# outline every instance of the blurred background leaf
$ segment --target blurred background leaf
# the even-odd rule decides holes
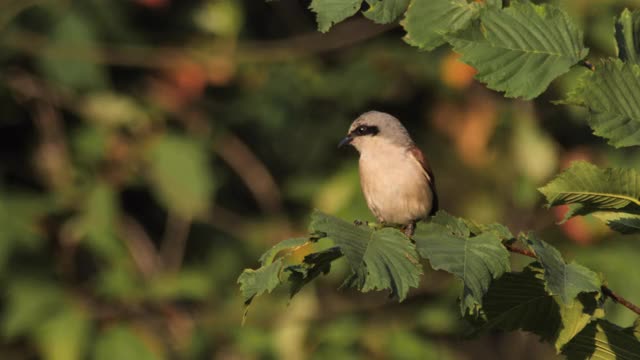
[[[332,272],[308,285],[290,302],[286,288],[254,301],[249,319],[242,327],[243,301],[235,281],[243,268],[258,268],[258,256],[283,239],[307,236],[309,215],[314,207],[344,220],[373,220],[359,189],[356,151],[335,149],[353,118],[371,109],[389,112],[400,118],[429,158],[437,179],[442,207],[452,214],[484,223],[500,222],[515,232],[532,229],[569,259],[602,272],[610,286],[635,303],[640,303],[640,285],[628,272],[640,255],[635,235],[622,237],[591,217],[579,217],[557,226],[567,209],[547,210],[537,189],[574,160],[585,160],[603,167],[638,167],[639,156],[633,148],[613,151],[589,129],[585,108],[552,105],[551,100],[563,99],[584,71],[576,68],[552,83],[547,91],[531,102],[508,100],[473,80],[475,70],[459,61],[459,56],[443,46],[425,53],[401,41],[406,34],[396,22],[417,21],[402,17],[407,1],[352,1],[323,18],[323,25],[348,17],[325,34],[319,33],[311,1],[154,0],[59,2],[10,0],[0,3],[0,315],[0,353],[3,359],[299,359],[304,358],[549,359],[556,353],[553,346],[521,333],[490,333],[473,341],[459,338],[470,329],[460,317],[456,300],[463,287],[450,276],[422,263],[424,275],[402,304],[388,301],[385,294],[337,289],[351,269],[343,258],[332,262]],[[623,7],[638,6],[637,0],[587,1],[556,1],[583,30],[590,59],[616,55],[613,21]],[[621,326],[630,326],[636,318],[627,309],[606,303],[606,319]],[[321,242],[291,255],[299,262],[311,251],[323,251],[332,245]],[[511,267],[517,271],[527,264],[514,257]]]

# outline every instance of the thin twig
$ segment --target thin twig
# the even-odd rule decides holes
[[[618,303],[626,307],[635,313],[640,315],[640,307],[632,303],[626,299],[612,291],[612,290],[605,285],[604,284],[601,288],[603,294],[611,298],[613,301]]]
[[[168,215],[164,238],[161,248],[161,255],[164,266],[169,271],[178,271],[181,267],[184,256],[187,240],[191,224],[191,221],[184,218],[174,212],[170,211]]]
[[[152,240],[140,223],[132,217],[125,215],[119,219],[118,226],[118,231],[123,239],[136,266],[142,275],[147,278],[151,277],[158,269],[160,261],[157,250]]]
[[[219,146],[216,147],[216,151],[222,160],[226,162],[240,178],[251,192],[263,211],[270,213],[279,213],[282,208],[281,194],[273,176],[265,165],[246,144],[233,134],[227,134],[220,142]]]
[[[616,293],[607,286],[602,284],[601,290],[604,295],[610,298],[615,302],[620,304],[637,314],[640,315],[640,307],[632,303],[628,300],[621,296]],[[533,251],[516,247],[511,244],[502,243],[508,251],[516,253],[533,258],[537,258]]]

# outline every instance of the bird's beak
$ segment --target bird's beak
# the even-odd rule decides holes
[[[338,145],[338,148],[340,148],[351,143],[353,139],[350,135],[349,135],[342,139]]]

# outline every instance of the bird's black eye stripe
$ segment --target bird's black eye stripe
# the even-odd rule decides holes
[[[373,136],[379,133],[379,130],[377,126],[373,126],[361,125],[354,130],[355,135],[360,136],[371,135]]]

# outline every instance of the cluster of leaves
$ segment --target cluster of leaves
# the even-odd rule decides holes
[[[582,33],[562,10],[552,5],[535,5],[527,1],[512,1],[509,7],[503,8],[501,0],[491,0],[483,2],[469,2],[465,0],[403,1],[391,0],[366,1],[370,6],[363,14],[377,23],[387,23],[397,20],[404,12],[404,19],[400,22],[406,31],[405,42],[424,50],[431,50],[445,43],[449,43],[455,51],[462,55],[461,60],[477,69],[476,78],[492,89],[505,92],[505,96],[531,99],[541,94],[555,78],[565,73],[587,55],[588,51],[584,46]],[[329,6],[330,0],[314,0],[310,8],[316,12],[320,31],[326,31],[334,23],[354,14],[361,6],[362,1],[341,2],[341,6]]]
[[[369,7],[363,14],[377,23],[390,23],[403,16],[401,24],[406,32],[405,42],[424,50],[431,50],[448,42],[456,53],[462,54],[460,60],[472,66],[478,71],[476,78],[492,89],[503,92],[506,97],[533,99],[546,90],[551,82],[577,64],[584,64],[593,71],[586,71],[576,86],[569,94],[564,103],[586,107],[590,112],[589,123],[595,134],[606,138],[616,147],[640,145],[640,20],[640,11],[624,10],[615,23],[615,38],[617,46],[617,57],[604,59],[594,66],[582,60],[589,54],[584,44],[582,32],[561,8],[548,4],[537,5],[525,0],[517,0],[504,7],[501,0],[489,0],[481,2],[458,0],[409,1],[405,0],[366,0]],[[316,13],[320,31],[326,31],[334,24],[357,12],[363,1],[357,0],[338,2],[327,0],[314,0],[310,7]]]
[[[311,216],[310,237],[285,240],[266,252],[260,259],[262,266],[256,270],[246,269],[238,279],[247,308],[256,296],[269,292],[281,285],[289,284],[291,298],[306,284],[318,276],[329,272],[334,261],[344,257],[350,269],[350,274],[341,286],[352,287],[364,292],[372,290],[388,290],[391,297],[403,301],[412,287],[418,287],[422,266],[420,259],[428,260],[431,267],[451,273],[461,281],[460,307],[461,315],[467,317],[479,332],[494,330],[510,331],[520,329],[532,332],[554,345],[556,349],[573,358],[584,358],[615,355],[620,359],[633,358],[630,354],[640,352],[640,343],[634,334],[634,329],[623,329],[603,320],[605,298],[601,289],[603,281],[595,272],[575,262],[566,263],[557,249],[532,234],[521,234],[515,238],[504,226],[498,224],[482,225],[440,211],[429,223],[420,225],[412,241],[397,229],[375,225],[355,225],[317,211]],[[511,272],[508,249],[514,246],[535,253],[535,259],[520,272]],[[334,246],[322,251],[312,253],[297,261],[291,255],[296,249],[324,238],[331,240]]]
[[[411,241],[396,229],[354,225],[317,212],[312,215],[309,238],[289,240],[277,245],[262,258],[262,267],[257,270],[244,270],[239,280],[246,304],[250,304],[254,297],[289,281],[292,297],[305,284],[321,274],[329,272],[332,262],[344,256],[352,272],[343,284],[363,292],[387,289],[393,298],[404,299],[411,287],[417,287],[422,268],[418,258],[426,259],[434,269],[448,271],[463,282],[460,306],[462,315],[470,319],[479,331],[491,329],[510,330],[522,329],[538,334],[570,358],[604,358],[633,359],[640,353],[639,327],[623,329],[602,319],[604,312],[603,280],[593,271],[576,263],[566,263],[558,251],[532,234],[522,234],[514,238],[502,224],[481,225],[440,212],[428,223],[421,226]],[[492,89],[504,92],[505,96],[532,99],[544,92],[552,81],[580,62],[588,68],[563,103],[586,107],[590,111],[589,123],[595,134],[607,138],[615,147],[640,145],[640,39],[640,12],[624,11],[614,25],[619,57],[604,60],[596,66],[582,60],[588,55],[581,31],[564,11],[553,5],[536,5],[528,1],[512,1],[504,8],[501,1],[471,2],[464,0],[366,0],[368,7],[363,15],[378,23],[391,23],[404,15],[401,23],[406,32],[405,42],[427,51],[448,42],[461,56],[461,60],[477,69],[476,78]],[[549,206],[568,204],[570,208],[567,218],[578,215],[594,215],[620,233],[637,233],[640,229],[640,181],[636,172],[628,169],[601,169],[588,163],[578,162],[540,190],[546,196]],[[312,0],[311,8],[317,15],[319,30],[323,32],[361,9],[363,0],[340,1]],[[287,264],[287,255],[276,257],[278,252],[322,238],[331,239],[336,246],[325,251],[309,254],[300,263]],[[520,272],[511,272],[508,249],[515,246],[526,251],[536,259]]]

